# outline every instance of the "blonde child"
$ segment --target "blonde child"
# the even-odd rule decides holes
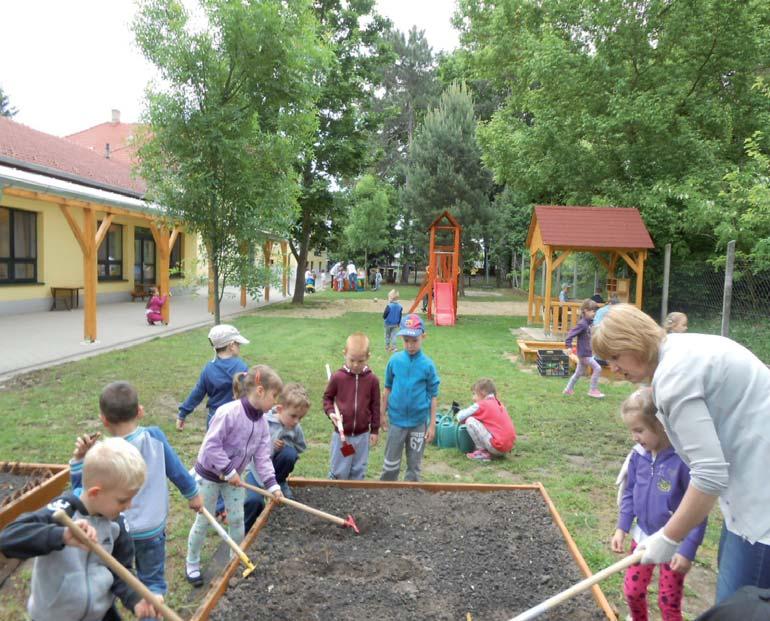
[[[589,366],[593,369],[588,396],[595,398],[602,398],[606,396],[598,390],[598,383],[601,372],[601,365],[593,358],[591,346],[591,327],[598,307],[597,303],[590,299],[586,299],[581,306],[581,318],[577,325],[568,332],[565,342],[566,347],[570,350],[573,338],[577,338],[577,349],[578,363],[575,371],[563,392],[567,396],[574,394],[574,388],[577,382],[584,373],[585,369]]]
[[[23,559],[37,557],[33,567],[28,612],[33,620],[81,621],[120,620],[115,604],[116,597],[139,618],[156,618],[156,612],[151,604],[137,594],[73,536],[69,529],[60,525],[52,516],[58,510],[63,510],[82,528],[91,540],[97,542],[125,568],[132,569],[133,546],[121,513],[129,508],[134,497],[145,482],[146,472],[145,462],[137,449],[121,438],[112,438],[96,443],[85,457],[82,471],[83,491],[79,497],[71,493],[61,496],[39,511],[21,515],[0,533],[0,551],[8,557]]]
[[[382,421],[382,428],[387,430],[386,420],[390,425],[385,452],[381,480],[397,480],[400,472],[402,453],[406,453],[407,466],[405,481],[419,481],[421,464],[426,444],[432,441],[435,434],[436,408],[440,379],[433,361],[423,353],[424,328],[422,320],[417,314],[409,314],[403,319],[397,336],[403,337],[404,349],[391,357],[386,367],[385,388],[383,392],[381,410],[383,414],[387,414],[387,419]]]
[[[367,471],[369,447],[377,444],[380,425],[380,387],[378,377],[366,366],[370,356],[370,345],[369,338],[361,332],[352,334],[347,338],[344,350],[345,365],[331,376],[324,393],[323,400],[324,411],[333,423],[330,453],[329,479],[364,479]],[[337,429],[337,417],[334,407],[335,401],[342,417],[342,425],[345,439],[353,445],[356,452],[348,457],[341,454],[342,439]]]
[[[622,494],[617,528],[611,540],[611,547],[614,552],[623,553],[626,534],[632,533],[631,553],[638,546],[644,547],[649,536],[658,531],[678,507],[690,482],[689,469],[675,452],[670,443],[661,423],[657,419],[651,389],[647,387],[638,390],[625,400],[621,407],[621,415],[637,444],[629,456],[625,490]],[[682,621],[681,606],[684,578],[689,569],[704,535],[706,520],[693,529],[681,543],[671,562],[660,564],[658,600],[663,621]],[[648,620],[647,601],[647,589],[652,577],[655,564],[632,565],[626,572],[623,589],[633,621],[644,621]]]
[[[666,316],[662,325],[666,333],[684,333],[688,331],[688,318],[686,314],[681,312],[672,312]]]
[[[475,446],[475,451],[465,454],[468,458],[481,461],[490,461],[492,457],[501,457],[512,450],[516,440],[516,432],[512,421],[504,406],[497,398],[495,383],[490,379],[484,377],[473,384],[472,391],[474,404],[457,413],[457,421],[465,424],[468,432]]]
[[[102,391],[99,400],[100,420],[111,436],[123,438],[138,449],[151,473],[165,475],[148,477],[125,514],[134,548],[134,554],[138,578],[154,593],[163,597],[167,590],[165,575],[165,534],[169,497],[166,479],[171,480],[180,492],[188,501],[188,506],[197,513],[203,505],[197,483],[184,466],[162,431],[157,427],[144,427],[139,424],[144,415],[144,409],[139,403],[137,391],[130,383],[121,381],[108,384]],[[81,487],[85,457],[95,442],[92,436],[82,436],[77,440],[70,466],[71,479],[73,490]]]
[[[388,294],[388,304],[384,310],[383,315],[385,335],[385,349],[387,353],[396,351],[396,337],[402,318],[403,309],[399,302],[399,293],[396,289],[392,289]]]
[[[274,405],[277,396],[282,389],[282,381],[276,372],[266,365],[257,365],[239,375],[241,398],[221,406],[213,417],[200,449],[194,468],[200,479],[200,486],[205,508],[213,513],[218,495],[222,494],[229,521],[229,533],[236,542],[240,542],[244,535],[244,520],[243,509],[245,492],[241,484],[240,474],[251,461],[265,487],[275,495],[281,497],[280,487],[277,482],[271,459],[271,445],[269,427],[264,413]],[[200,554],[209,524],[204,515],[198,514],[189,534],[186,567],[187,580],[196,587],[204,583],[201,575]]]

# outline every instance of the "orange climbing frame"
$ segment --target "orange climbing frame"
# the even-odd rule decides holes
[[[409,313],[413,313],[424,297],[428,295],[428,318],[435,321],[436,325],[454,325],[457,314],[457,300],[460,272],[460,244],[462,232],[462,227],[449,211],[446,210],[434,220],[429,229],[429,263],[425,280],[417,296],[409,309]],[[441,304],[441,320],[434,319],[434,309],[437,293],[437,285],[443,285],[438,292]],[[450,233],[452,237],[451,244],[437,244],[437,234],[440,232]]]

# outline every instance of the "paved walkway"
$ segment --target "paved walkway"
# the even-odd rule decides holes
[[[97,305],[97,330],[98,340],[94,343],[83,342],[83,309],[0,316],[0,382],[14,375],[87,357],[112,350],[125,348],[154,338],[167,336],[202,326],[213,325],[213,316],[208,313],[206,289],[199,289],[195,294],[177,295],[171,299],[171,324],[151,326],[144,319],[144,303],[140,301]],[[249,299],[245,308],[240,307],[240,289],[227,288],[221,304],[221,315],[224,319],[251,312],[266,303]],[[272,289],[270,304],[288,299]]]

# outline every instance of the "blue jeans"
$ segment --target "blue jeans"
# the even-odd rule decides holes
[[[137,578],[154,593],[162,595],[166,593],[167,589],[165,578],[165,532],[151,539],[133,540]]]
[[[723,524],[718,555],[718,569],[716,603],[720,603],[731,596],[740,588],[744,586],[755,586],[761,588],[770,588],[770,545],[758,543],[751,544],[739,536],[731,532]]]
[[[299,455],[294,447],[287,445],[272,457],[272,461],[276,477],[276,482],[280,484],[286,481],[289,475],[293,470],[296,463],[299,458]],[[244,504],[244,515],[245,529],[247,533],[253,525],[264,507],[264,500],[262,496],[255,492],[247,489]],[[248,469],[245,480],[248,483],[254,485],[260,485],[253,475],[250,468]]]

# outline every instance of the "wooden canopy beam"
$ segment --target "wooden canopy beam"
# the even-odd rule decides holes
[[[572,250],[563,250],[557,259],[554,260],[552,267],[552,269],[556,269],[572,254]]]
[[[628,264],[637,275],[639,274],[640,268],[639,262],[635,260],[627,253],[623,250],[619,249],[616,251],[621,258]]]

